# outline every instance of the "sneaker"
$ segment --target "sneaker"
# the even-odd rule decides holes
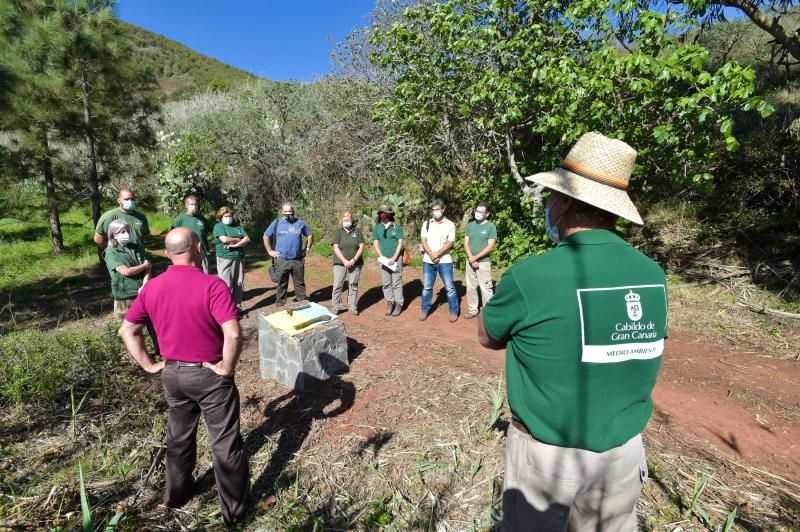
[[[468,313],[463,316],[464,321],[465,320],[468,320],[476,318],[478,315],[477,313],[473,314],[472,313]]]
[[[338,308],[333,308],[332,307],[331,312],[334,315],[338,315],[340,313],[340,309]]]
[[[355,308],[350,308],[349,311],[349,313],[355,316],[357,316],[359,315],[359,311]]]
[[[452,314],[451,312],[449,320],[450,323],[453,323],[457,321],[459,316],[456,312],[456,314]]]
[[[391,315],[394,317],[399,316],[401,312],[402,308],[402,304],[396,304],[393,311]]]
[[[420,321],[424,321],[427,319],[428,315],[426,312],[421,312],[420,317],[419,315],[419,319]]]
[[[394,305],[395,306],[393,302],[387,302],[387,311],[385,312],[385,316],[389,316],[392,315],[394,309]]]

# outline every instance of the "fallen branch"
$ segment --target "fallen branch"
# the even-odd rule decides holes
[[[739,301],[736,305],[746,308],[751,311],[760,314],[768,315],[785,318],[792,319],[800,319],[800,314],[776,310],[768,308],[764,306],[760,307],[749,303]]]

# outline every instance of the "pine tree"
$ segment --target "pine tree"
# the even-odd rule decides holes
[[[154,137],[150,124],[159,110],[154,94],[155,78],[149,71],[137,71],[131,59],[131,46],[127,36],[114,16],[114,0],[56,0],[54,4],[59,28],[53,35],[59,50],[58,67],[67,82],[67,90],[75,106],[70,109],[70,136],[84,143],[88,160],[87,177],[91,195],[92,217],[96,224],[100,216],[100,167],[108,173],[113,170],[115,159],[132,148],[152,146]]]
[[[63,252],[63,239],[60,220],[59,206],[52,164],[56,154],[52,146],[52,137],[64,124],[65,114],[59,111],[64,108],[64,81],[52,67],[53,47],[49,37],[54,30],[52,20],[47,17],[50,8],[45,0],[23,1],[12,1],[0,0],[0,12],[4,17],[4,22],[0,28],[0,44],[4,51],[7,85],[14,78],[13,90],[6,91],[6,105],[0,108],[0,127],[14,131],[17,148],[14,153],[14,170],[20,175],[37,175],[42,178],[46,194],[53,251],[57,254]]]

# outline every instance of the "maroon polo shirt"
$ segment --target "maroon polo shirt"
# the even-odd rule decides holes
[[[166,272],[154,278],[145,285],[124,318],[133,324],[144,324],[149,317],[156,332],[162,358],[188,362],[217,362],[222,358],[223,336],[221,324],[238,318],[237,308],[226,284],[218,277],[206,274],[196,266],[182,265],[170,265]]]

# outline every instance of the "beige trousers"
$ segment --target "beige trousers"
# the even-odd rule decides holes
[[[349,272],[343,265],[333,264],[333,271],[332,308],[336,310],[343,309],[342,300],[343,285],[346,277],[348,280],[348,305],[351,310],[357,310],[357,302],[358,286],[362,265],[355,266]]]
[[[500,531],[594,531],[627,532],[636,530],[636,503],[647,475],[645,458],[641,435],[637,435],[623,445],[602,453],[572,448],[557,447],[540,442],[518,429],[512,423],[508,430],[503,501],[503,518]]]
[[[239,308],[242,302],[244,291],[244,278],[245,274],[244,267],[244,259],[229,259],[217,257],[217,267],[218,277],[224,281],[230,290],[237,308]]]
[[[493,283],[491,273],[491,261],[478,262],[479,266],[478,269],[474,269],[467,263],[465,270],[466,295],[469,313],[474,315],[478,313],[479,302],[478,301],[478,289],[480,289],[481,295],[481,302],[484,307],[493,295]]]

